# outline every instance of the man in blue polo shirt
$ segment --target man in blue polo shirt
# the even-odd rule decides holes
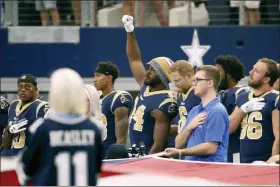
[[[220,81],[220,75],[218,70],[216,67],[209,65],[198,67],[194,80],[194,87],[195,95],[201,98],[201,104],[193,108],[188,115],[187,121],[180,134],[176,138],[176,148],[170,148],[166,149],[166,156],[179,156],[180,157],[185,156],[184,160],[212,162],[227,162],[227,155],[229,136],[229,119],[226,108],[221,104],[219,99],[216,94]]]

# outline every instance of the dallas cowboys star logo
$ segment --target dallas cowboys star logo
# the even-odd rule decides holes
[[[198,34],[196,28],[194,31],[192,42],[191,46],[187,45],[180,46],[181,48],[188,57],[189,58],[188,61],[189,62],[194,66],[198,67],[204,64],[202,58],[211,47],[210,45],[200,45]]]

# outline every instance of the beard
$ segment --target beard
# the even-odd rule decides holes
[[[228,80],[226,75],[223,79],[222,78],[219,86],[218,91],[223,90],[227,90],[228,88]]]
[[[149,80],[144,80],[144,85],[149,86],[151,86],[151,81]]]
[[[161,81],[161,80],[157,78],[153,79],[145,79],[144,81],[144,85],[152,87],[154,87],[162,82]]]
[[[262,86],[262,82],[260,80],[258,81],[254,81],[256,80],[249,79],[248,84],[248,85],[254,89],[257,89],[261,87]]]

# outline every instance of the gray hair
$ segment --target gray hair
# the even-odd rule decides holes
[[[49,100],[50,106],[54,112],[60,113],[79,114],[85,114],[87,110],[86,94],[85,93],[83,87],[84,84],[82,79],[80,75],[75,71],[71,69],[67,68],[62,68],[57,70],[52,74],[51,78]]]

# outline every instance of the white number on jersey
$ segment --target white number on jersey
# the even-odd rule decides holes
[[[57,168],[57,185],[60,186],[70,186],[71,184],[71,173],[70,169],[72,164],[74,165],[74,176],[75,186],[88,186],[88,165],[87,163],[88,157],[87,153],[83,151],[80,151],[75,153],[71,156],[72,155],[68,152],[62,152],[56,155],[55,160],[55,164]]]

